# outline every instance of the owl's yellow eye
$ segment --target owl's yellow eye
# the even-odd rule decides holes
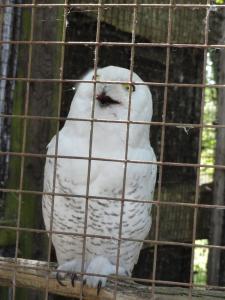
[[[100,79],[100,75],[96,75],[96,80],[99,80]],[[94,76],[93,74],[92,80],[94,80]]]
[[[133,84],[129,85],[131,84],[125,83],[124,82],[123,86],[128,92],[131,87],[131,92],[134,92],[135,90],[135,85]]]

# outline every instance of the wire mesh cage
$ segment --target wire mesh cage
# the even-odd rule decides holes
[[[0,7],[1,78],[0,85],[0,284],[0,299],[58,299],[59,295],[79,299],[152,299],[196,299],[195,297],[224,299],[225,265],[224,245],[225,153],[225,108],[224,104],[225,70],[224,40],[225,4],[223,0],[156,0],[152,1],[144,0],[54,0],[2,0]]]

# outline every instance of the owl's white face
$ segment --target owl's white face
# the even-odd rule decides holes
[[[145,85],[135,85],[135,82],[142,83],[143,82],[139,76],[135,73],[133,73],[132,81],[134,82],[130,87],[126,82],[130,82],[130,70],[123,68],[113,66],[109,66],[97,70],[97,81],[124,81],[124,83],[113,84],[111,83],[96,83],[94,118],[98,118],[116,120],[127,120],[129,103],[129,93],[131,93],[131,110],[130,119],[137,121],[147,121],[151,120],[152,114],[152,97],[149,88]],[[87,117],[91,117],[91,109],[94,93],[94,83],[81,83],[78,88],[71,107],[71,112],[70,116],[76,114],[76,108],[80,107],[83,113]],[[94,76],[94,71],[92,70],[83,77],[83,80],[92,80]]]

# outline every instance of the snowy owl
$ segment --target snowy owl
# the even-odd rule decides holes
[[[151,203],[145,200],[153,200],[153,196],[156,177],[156,158],[153,150],[149,142],[149,124],[138,124],[138,121],[150,122],[152,115],[152,97],[149,89],[137,74],[133,73],[132,80],[134,84],[129,85],[130,77],[130,70],[113,66],[108,66],[97,70],[97,81],[94,100],[94,83],[83,82],[79,84],[71,105],[67,120],[58,135],[57,160],[51,157],[47,157],[45,166],[44,181],[44,192],[49,193],[55,192],[54,200],[52,195],[44,195],[42,203],[43,216],[46,229],[61,232],[52,234],[52,241],[56,251],[57,260],[59,265],[58,270],[60,281],[68,274],[90,273],[94,275],[84,275],[83,280],[88,286],[97,287],[97,291],[106,284],[107,276],[111,274],[126,275],[131,275],[132,270],[138,259],[142,243],[151,228]],[[130,112],[129,119],[135,123],[130,122],[128,139],[127,168],[124,163],[126,150],[127,128],[129,101],[130,103]],[[57,140],[55,135],[48,145],[47,155],[55,155]],[[94,77],[93,69],[82,78],[86,81],[91,81]],[[94,106],[94,116],[93,129],[90,120],[92,116],[92,106]],[[118,81],[122,83],[108,83],[103,81]],[[148,163],[138,163],[138,161],[148,161]],[[88,158],[91,152],[90,166]],[[56,162],[56,167],[54,175],[54,166]],[[84,232],[86,237],[84,244]],[[135,81],[140,83],[135,85]]]

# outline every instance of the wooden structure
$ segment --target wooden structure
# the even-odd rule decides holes
[[[77,281],[75,287],[72,287],[69,280],[65,281],[66,286],[62,287],[51,274],[48,273],[48,267],[46,262],[30,260],[18,259],[16,264],[15,259],[5,258],[0,258],[0,285],[11,286],[12,284],[12,279],[15,275],[17,287],[26,287],[26,288],[42,290],[44,292],[47,287],[49,292],[58,295],[65,296],[69,298],[79,299],[81,286]],[[184,288],[158,287],[156,289],[153,297],[151,287],[141,285],[127,279],[120,279],[117,283],[117,300],[186,300],[190,299],[188,295],[189,290]],[[83,292],[83,299],[88,300],[114,300],[115,285],[116,281],[111,279],[107,284],[106,288],[102,289],[98,297],[96,294],[96,289],[84,287]],[[197,289],[192,289],[192,300],[225,300],[224,291],[217,291]],[[55,271],[55,265],[51,263],[51,270]]]

